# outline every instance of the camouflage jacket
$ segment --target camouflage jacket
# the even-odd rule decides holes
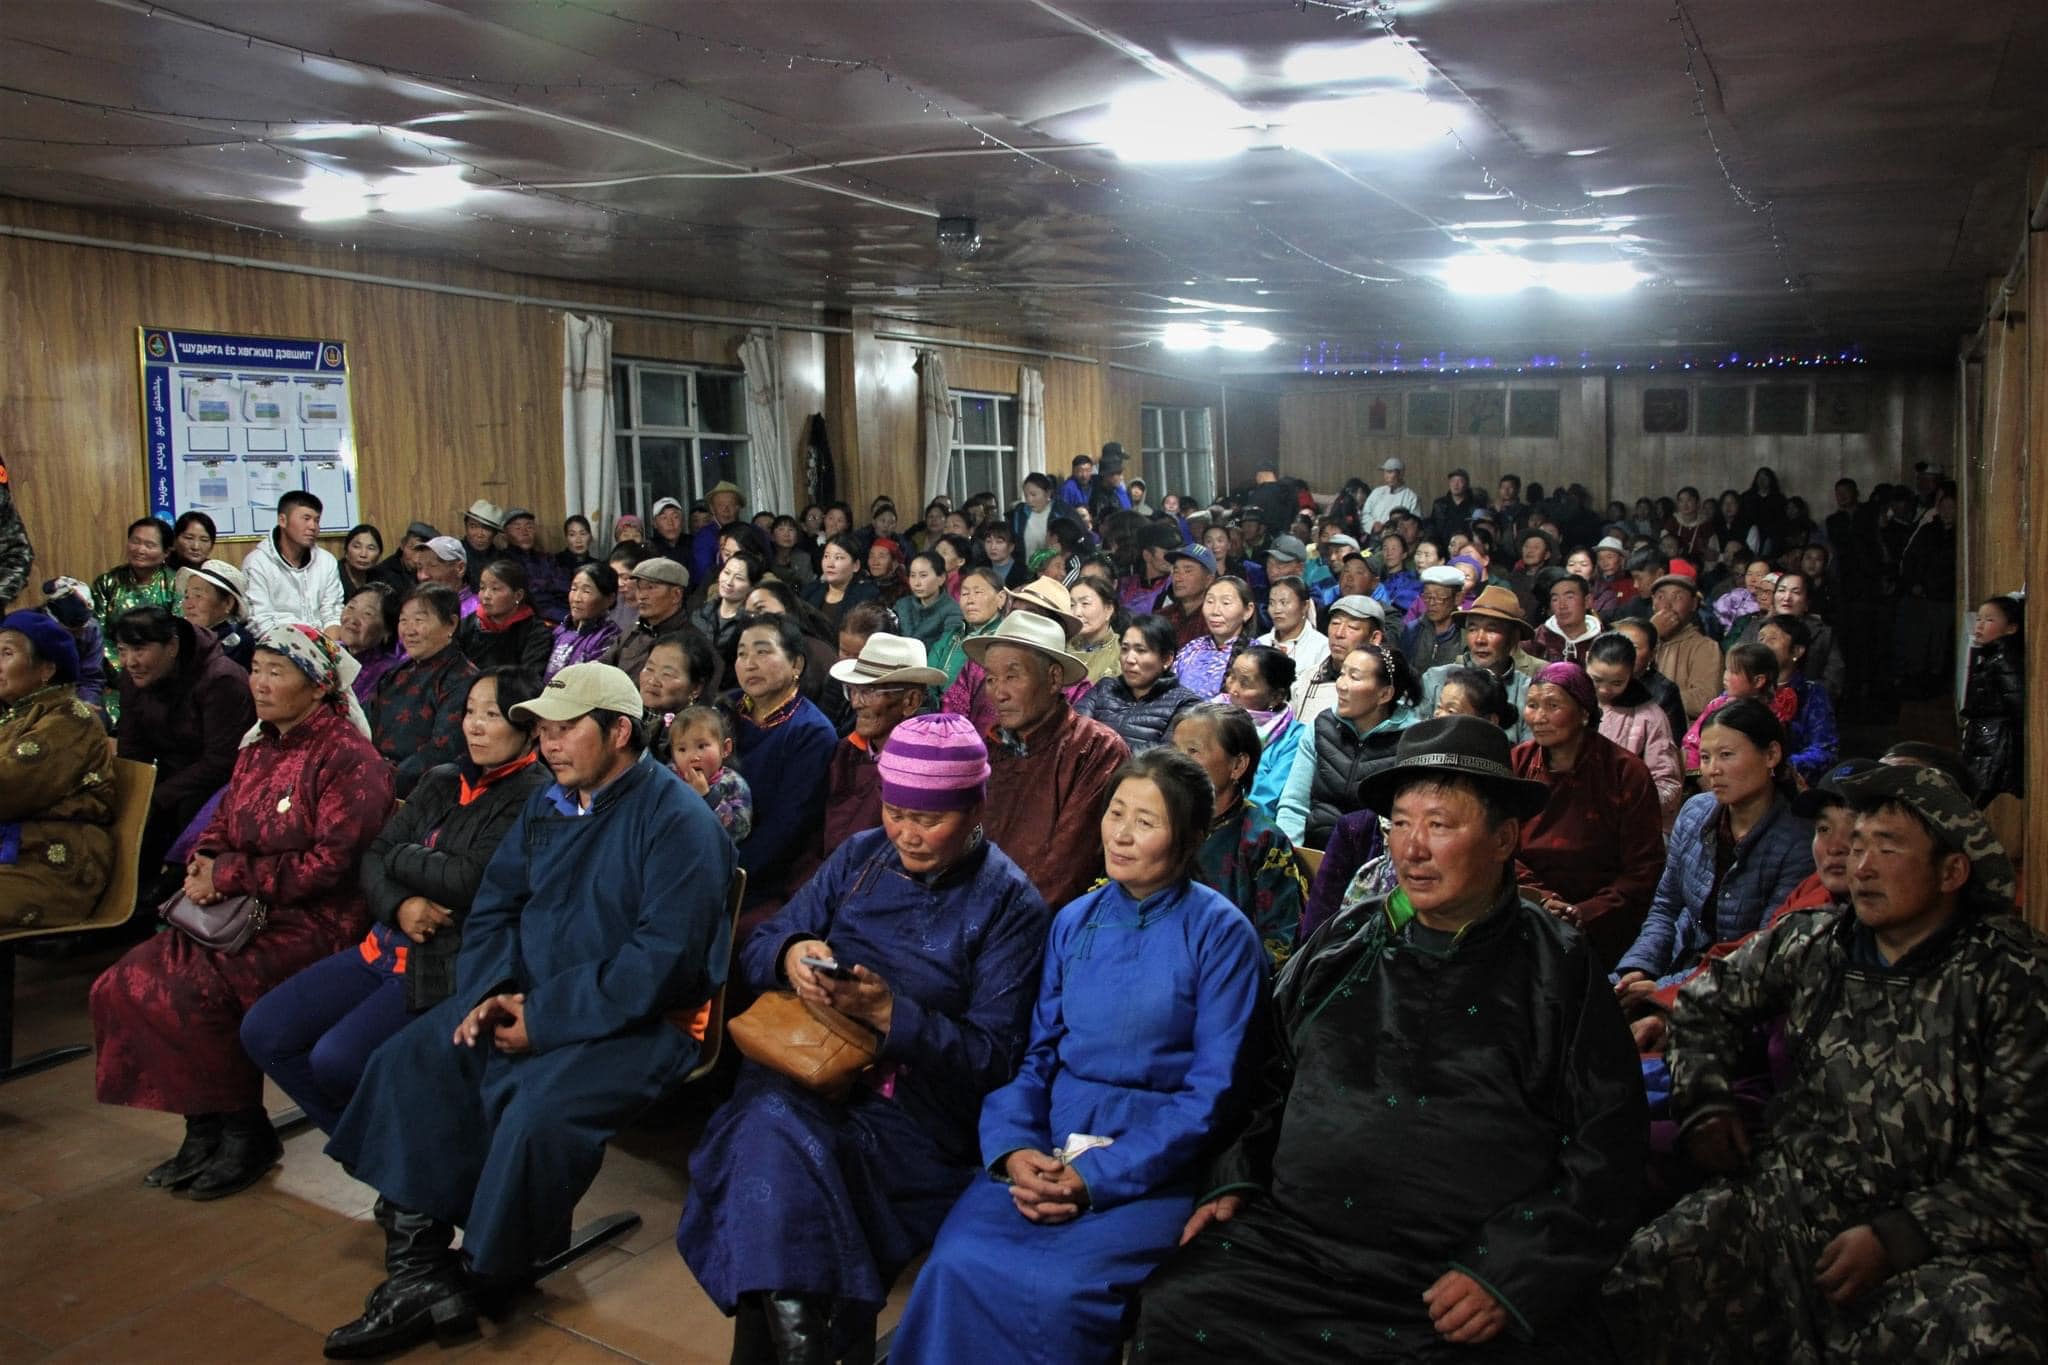
[[[33,548],[15,505],[4,464],[0,462],[0,612],[4,612],[21,593],[27,583],[33,558]]]
[[[1688,1125],[1733,1108],[1732,1093],[1753,1028],[1783,1016],[1793,1076],[1772,1102],[1753,1162],[1792,1173],[1802,1208],[1785,1210],[1789,1219],[1828,1216],[1873,1224],[1898,1271],[1935,1256],[2003,1251],[2024,1256],[2048,1241],[2048,947],[2014,915],[1971,910],[1886,970],[1851,959],[1858,924],[1851,910],[1837,907],[1785,918],[1684,985],[1672,1017],[1670,1048],[1674,1109]]]

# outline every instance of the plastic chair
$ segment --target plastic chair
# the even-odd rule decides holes
[[[119,927],[132,918],[139,889],[141,841],[156,781],[156,765],[116,757],[112,760],[115,790],[114,861],[108,884],[91,914],[81,922],[59,926],[24,926],[0,931],[0,1064],[0,1084],[32,1075],[91,1053],[90,1044],[71,1044],[43,1051],[17,1062],[13,1060],[14,1001],[16,944],[21,940],[83,933]]]

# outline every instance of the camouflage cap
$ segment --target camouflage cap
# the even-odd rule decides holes
[[[2011,910],[2016,890],[2016,874],[2011,860],[1974,804],[1949,776],[1935,768],[1900,765],[1882,765],[1871,771],[1839,781],[1838,788],[1860,810],[1879,803],[1899,802],[1919,815],[1943,850],[1963,853],[1971,862],[1971,876],[1964,892],[1986,910]]]

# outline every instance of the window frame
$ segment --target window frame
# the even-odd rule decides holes
[[[646,518],[653,499],[643,457],[643,441],[652,440],[681,442],[681,490],[677,495],[687,505],[703,500],[710,483],[705,476],[705,441],[731,447],[735,483],[750,497],[752,491],[751,436],[745,429],[744,390],[737,390],[732,412],[741,429],[736,431],[711,430],[701,426],[703,407],[699,383],[701,376],[744,382],[744,372],[739,368],[614,355],[611,365],[615,455],[618,461],[617,482],[621,510]],[[684,381],[685,421],[681,424],[651,424],[644,421],[642,376],[653,374],[681,377]],[[628,421],[617,421],[622,410]]]
[[[1209,406],[1143,402],[1140,415],[1142,473],[1147,486],[1147,499],[1155,508],[1167,492],[1177,493],[1204,508],[1214,502],[1217,488],[1214,409]],[[1202,443],[1189,440],[1189,417],[1200,416]],[[1194,473],[1198,468],[1202,477],[1198,486]]]
[[[1024,472],[1019,469],[1017,441],[1018,401],[1016,394],[954,388],[947,391],[951,425],[947,456],[947,488],[957,508],[975,494],[986,491],[996,495],[998,508],[1005,510],[1021,499],[1021,483]],[[994,404],[993,416],[996,440],[993,444],[964,442],[963,399],[988,401]],[[968,487],[967,462],[970,455],[994,456],[998,487],[986,489]],[[1007,432],[1008,443],[1002,439]]]

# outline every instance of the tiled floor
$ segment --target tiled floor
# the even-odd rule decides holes
[[[99,1106],[92,1098],[92,1061],[88,1057],[0,1088],[0,1365],[85,1360],[96,1365],[316,1361],[325,1331],[353,1317],[380,1275],[382,1238],[367,1214],[375,1195],[321,1155],[322,1135],[309,1129],[288,1140],[284,1164],[251,1191],[219,1202],[196,1204],[141,1187],[140,1175],[176,1147],[183,1125],[173,1116]],[[579,1365],[621,1358],[686,1365],[727,1360],[731,1325],[704,1296],[673,1249],[673,1233],[686,1191],[684,1164],[694,1124],[629,1134],[612,1151],[579,1211],[578,1222],[628,1208],[643,1216],[640,1229],[546,1281],[515,1320],[454,1351],[424,1346],[407,1359],[430,1362],[456,1359]],[[17,1055],[91,1037],[84,993],[96,971],[116,954],[109,951],[57,963],[21,959],[17,992]],[[882,1321],[892,1323],[907,1289],[907,1276]],[[273,1090],[273,1113],[289,1103]]]

